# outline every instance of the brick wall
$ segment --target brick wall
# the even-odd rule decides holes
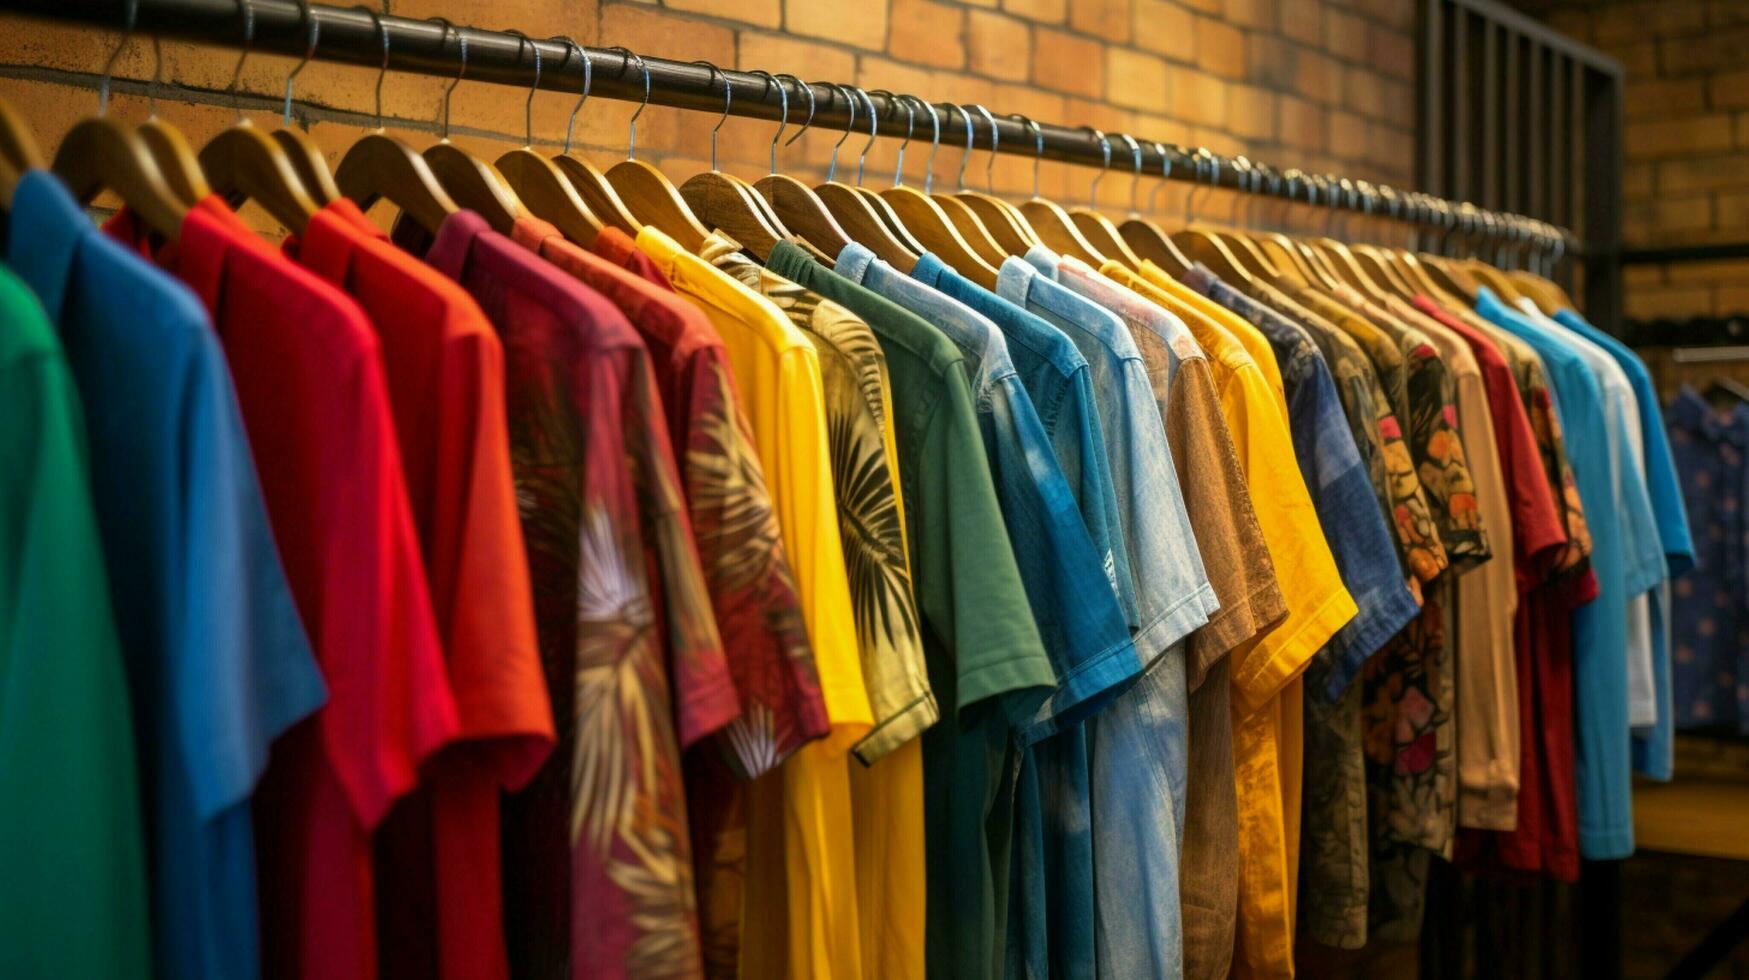
[[[384,0],[382,10],[407,17],[443,16],[471,26],[520,29],[535,37],[566,33],[584,45],[624,45],[640,53],[833,80],[1029,115],[1033,118],[1244,154],[1284,167],[1331,171],[1406,186],[1412,174],[1414,0],[855,0],[663,0],[659,3],[582,0]],[[117,34],[0,16],[0,93],[21,111],[49,153],[74,121],[94,111],[99,75]],[[143,119],[154,90],[160,115],[180,127],[197,147],[237,116],[226,88],[237,60],[234,52],[165,41],[161,85],[153,88],[152,46],[141,34],[118,59],[112,111],[125,120]],[[374,70],[315,62],[298,77],[296,116],[334,161],[373,121]],[[454,92],[451,115],[455,142],[491,158],[522,142],[523,91],[463,81]],[[638,121],[638,152],[678,179],[707,168],[709,116],[653,106]],[[391,74],[383,85],[382,110],[389,129],[419,147],[433,141],[444,79]],[[604,165],[623,156],[631,105],[594,98],[576,121],[583,152]],[[278,97],[293,59],[255,54],[243,67],[238,101],[253,119],[277,125]],[[772,123],[732,118],[719,134],[724,169],[752,178],[764,173]],[[813,131],[780,153],[781,167],[803,176],[822,174],[837,132]],[[533,100],[536,145],[557,146],[575,98],[543,91]],[[1040,176],[1044,194],[1084,197],[1093,172],[1046,162]],[[1018,194],[1031,188],[1031,163],[1005,154],[991,171],[997,189]],[[868,157],[871,180],[890,181],[897,141],[882,138]],[[1130,180],[1116,174],[1098,187],[1101,202],[1119,209],[1129,200]],[[937,176],[953,176],[961,151],[944,144],[935,163]],[[907,158],[907,176],[916,180],[926,155],[914,144]],[[1182,184],[1160,198],[1161,210],[1182,208]],[[975,154],[967,178],[982,182],[987,153]],[[852,137],[842,151],[851,163],[867,137]],[[247,215],[267,232],[272,221],[251,206]],[[1228,203],[1198,204],[1223,215]],[[1121,143],[1113,170],[1124,169]]]
[[[1749,241],[1749,3],[1744,0],[1529,0],[1520,4],[1553,26],[1620,59],[1626,68],[1625,109],[1624,238],[1630,246]],[[1629,267],[1624,283],[1628,316],[1647,319],[1749,313],[1749,260]]]

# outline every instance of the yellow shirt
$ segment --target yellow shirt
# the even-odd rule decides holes
[[[871,730],[873,715],[861,670],[847,578],[843,562],[824,414],[821,372],[814,347],[777,307],[648,225],[637,236],[637,246],[660,266],[678,293],[697,304],[716,327],[725,344],[763,464],[814,653],[832,733],[798,750],[776,773],[755,781],[749,795],[748,872],[743,921],[741,972],[749,977],[860,978],[863,968],[854,853],[842,840],[853,819],[847,750]]]
[[[1296,461],[1282,398],[1241,338],[1212,316],[1200,315],[1183,318],[1209,359],[1234,444],[1289,612],[1283,624],[1248,650],[1233,651],[1233,732],[1239,815],[1239,923],[1234,969],[1237,976],[1292,976],[1293,894],[1296,874],[1301,738],[1298,678],[1319,648],[1357,613],[1357,606],[1343,586]],[[1159,303],[1170,297],[1201,315],[1201,307],[1171,288],[1189,289],[1146,263],[1139,275],[1111,262],[1100,271]]]

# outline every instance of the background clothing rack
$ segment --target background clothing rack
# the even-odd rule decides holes
[[[574,48],[559,40],[532,40],[513,33],[380,14],[376,20],[366,10],[283,0],[249,0],[254,23],[252,49],[300,57],[310,48],[308,16],[319,23],[319,40],[310,59],[349,63],[454,79],[462,65],[459,35],[467,38],[466,79],[529,88],[579,93],[585,69]],[[1141,173],[1307,203],[1317,180],[1316,204],[1403,221],[1439,233],[1455,232],[1464,238],[1576,253],[1579,241],[1565,229],[1516,214],[1486,210],[1469,203],[1402,192],[1336,176],[1305,175],[1168,144],[1164,161],[1152,142],[1139,137]],[[724,79],[732,89],[731,115],[776,120],[783,115],[784,96],[762,75],[640,55],[631,57],[613,48],[582,48],[591,68],[590,96],[637,102],[647,98],[639,58],[648,70],[648,104],[721,114]],[[999,152],[1134,173],[1135,154],[1117,133],[1109,133],[1109,157],[1090,129],[1038,121],[1036,129],[992,109]],[[238,0],[136,0],[134,33],[241,48],[243,38],[242,7]],[[0,0],[1,11],[125,30],[128,0]],[[850,118],[843,91],[814,81],[814,127],[843,128]],[[904,97],[869,92],[877,109],[877,132],[894,137],[906,136]],[[962,145],[966,123],[957,104],[937,103],[944,143]],[[970,114],[974,145],[981,150],[991,149],[991,123],[974,108]],[[791,84],[787,93],[789,121],[797,126],[806,115],[807,98]],[[915,121],[911,138],[929,139],[927,118]],[[867,112],[856,113],[857,132],[866,132]],[[533,48],[539,47],[541,71],[536,75]],[[387,59],[377,20],[388,38]]]

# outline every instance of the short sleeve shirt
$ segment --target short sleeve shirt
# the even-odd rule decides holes
[[[86,438],[77,389],[53,325],[28,287],[8,270],[0,269],[0,311],[7,323],[0,335],[0,462],[8,476],[0,485],[0,695],[7,705],[0,740],[0,765],[7,775],[0,787],[0,974],[25,977],[148,976],[154,971],[145,836],[126,667],[111,602],[86,456]]]
[[[224,346],[280,555],[331,698],[318,713],[280,740],[255,799],[265,972],[270,976],[370,977],[378,965],[370,883],[371,834],[396,800],[416,784],[420,764],[459,733],[459,719],[448,681],[393,422],[380,344],[364,311],[337,288],[270,249],[217,198],[206,198],[188,212],[177,241],[158,250],[159,261],[199,295]],[[105,227],[113,236],[146,250],[153,248],[144,225],[126,208]]]
[[[30,285],[58,326],[68,365],[81,393],[92,495],[109,569],[127,570],[107,582],[129,679],[151,836],[155,964],[160,975],[219,978],[259,976],[260,950],[253,831],[248,801],[267,764],[271,742],[323,703],[323,683],[280,562],[224,354],[199,301],[187,288],[94,228],[84,210],[48,173],[30,172],[20,181],[11,205],[8,264]]]
[[[678,737],[667,665],[721,649],[680,492],[666,421],[643,343],[615,305],[463,210],[446,218],[425,256],[432,266],[464,286],[496,328],[504,348],[511,452],[535,597],[537,629],[559,734],[559,752],[526,790],[510,799],[505,831],[506,921],[513,973],[557,973],[587,960],[608,974],[631,970],[641,947],[664,935],[664,969],[696,969],[700,956]],[[626,820],[627,807],[674,831],[651,835],[644,820]],[[646,887],[661,893],[660,915],[645,913]]]
[[[924,734],[926,824],[929,874],[927,956],[931,973],[989,976],[999,968],[997,895],[1006,894],[1006,806],[998,804],[1006,779],[1005,729],[1028,721],[1057,682],[1035,626],[1002,520],[971,397],[968,371],[958,348],[921,319],[821,266],[790,243],[779,243],[767,265],[776,273],[849,308],[870,324],[886,355],[891,379],[909,543],[932,689],[954,709],[954,724],[939,724]]]

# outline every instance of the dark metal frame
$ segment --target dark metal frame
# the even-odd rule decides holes
[[[1520,212],[1575,232],[1571,250],[1582,260],[1586,311],[1591,320],[1615,332],[1620,330],[1624,69],[1620,62],[1494,0],[1424,0],[1420,35],[1418,184],[1432,193],[1474,201],[1483,207]],[[1556,273],[1571,287],[1573,270],[1570,266]]]
[[[374,19],[368,10],[282,0],[247,0],[253,20],[253,49],[453,79],[460,64],[460,38],[465,38],[467,79],[577,93],[584,79],[584,59],[589,63],[593,96],[717,113],[723,112],[725,82],[732,90],[731,115],[778,120],[788,106],[793,120],[806,100],[800,91],[781,94],[767,75],[627,54],[623,49],[577,48],[558,39],[532,41],[518,34],[384,15]],[[1022,121],[1022,117],[970,115],[975,146],[989,150],[994,127],[998,151],[1143,174],[1307,202],[1315,185],[1319,204],[1393,219],[1448,233],[1453,230],[1507,247],[1536,249],[1548,256],[1577,243],[1564,229],[1518,215],[1486,212],[1473,205],[1337,177],[1278,170],[1243,158],[1225,158],[1207,151],[1139,139],[1139,158],[1115,132],[1102,147],[1090,128]],[[131,9],[136,33],[237,47],[242,45],[243,15],[241,0],[0,0],[0,11],[123,29]],[[816,126],[843,127],[849,120],[849,93],[826,82],[809,83]],[[881,134],[905,137],[903,96],[870,92]],[[939,102],[944,140],[964,131],[963,107]],[[305,14],[319,24],[319,46],[307,53],[310,26]],[[858,128],[868,125],[866,112],[858,114]],[[389,41],[386,57],[379,22]]]

